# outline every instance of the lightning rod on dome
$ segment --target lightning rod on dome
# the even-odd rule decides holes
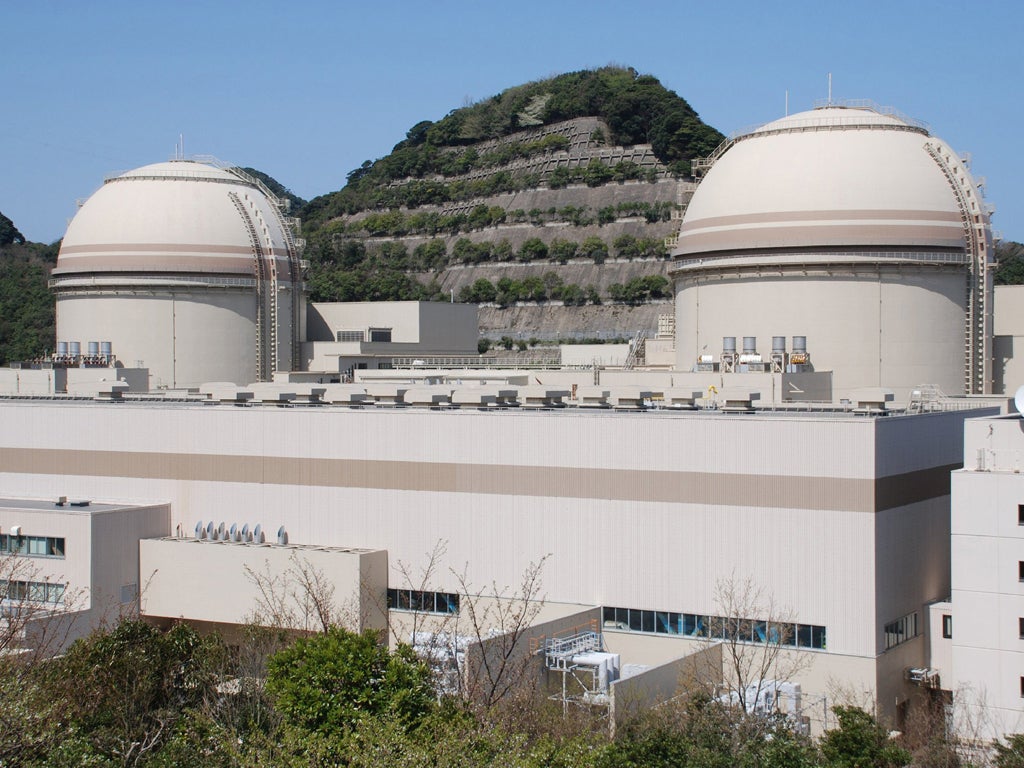
[[[788,112],[789,106],[788,108],[789,96],[788,89],[786,89],[785,92],[785,116],[788,116]]]
[[[832,74],[830,71],[828,74],[828,96],[827,103],[830,107],[832,104]]]

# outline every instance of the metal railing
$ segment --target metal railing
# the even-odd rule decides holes
[[[739,259],[764,259],[773,261],[780,266],[804,263],[805,259],[825,260],[829,263],[842,263],[845,256],[884,261],[893,261],[898,260],[957,265],[969,264],[973,261],[970,255],[963,253],[920,252],[904,251],[880,252],[876,251],[843,251],[831,253],[792,254],[804,257],[804,260],[782,261],[779,253],[764,252],[744,253],[728,253],[720,255],[702,255],[698,258],[688,259],[679,259],[673,262],[671,270],[681,269],[685,267],[695,267],[706,263]]]

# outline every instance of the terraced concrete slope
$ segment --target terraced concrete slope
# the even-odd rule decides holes
[[[304,208],[313,266],[310,279],[314,299],[446,298],[480,303],[483,334],[529,335],[544,339],[576,335],[624,335],[656,327],[658,314],[670,311],[667,257],[693,186],[688,180],[690,158],[711,152],[722,135],[702,123],[687,103],[652,77],[617,68],[604,68],[520,86],[433,123],[417,123],[389,156],[351,172],[346,189],[313,201]]]

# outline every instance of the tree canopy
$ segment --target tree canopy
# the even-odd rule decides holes
[[[267,691],[275,698],[276,705],[288,724],[301,729],[326,735],[351,733],[363,719],[389,715],[408,727],[414,725],[430,711],[434,699],[429,668],[406,646],[401,646],[393,653],[379,643],[375,633],[357,634],[339,627],[332,627],[323,633],[300,639],[271,657],[268,663]]]
[[[25,244],[25,238],[10,219],[0,211],[0,246],[14,244]]]

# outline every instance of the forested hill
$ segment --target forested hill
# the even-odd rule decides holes
[[[634,69],[608,67],[569,73],[511,88],[474,105],[454,110],[436,122],[425,120],[414,125],[388,156],[367,162],[347,175],[348,183],[342,190],[315,198],[301,211],[306,229],[314,230],[335,216],[371,209],[448,202],[519,186],[512,171],[489,188],[468,183],[445,184],[444,180],[506,165],[513,161],[538,154],[568,149],[570,138],[556,132],[532,141],[499,143],[501,139],[520,132],[583,117],[598,118],[603,125],[595,128],[592,138],[596,143],[626,146],[649,144],[655,157],[675,176],[689,176],[691,158],[708,155],[724,138],[720,132],[702,122],[690,104],[650,75],[639,75]],[[521,173],[527,186],[540,181]]]
[[[10,219],[0,212],[0,366],[15,360],[28,359],[42,354],[54,346],[55,330],[54,298],[46,286],[49,273],[56,261],[59,244],[46,245],[28,242]]]

